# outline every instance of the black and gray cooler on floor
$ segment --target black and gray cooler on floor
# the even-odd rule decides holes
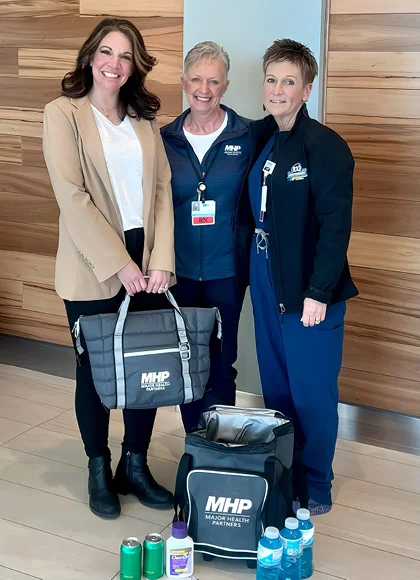
[[[292,515],[292,470],[294,433],[292,421],[276,411],[222,406],[214,406],[202,414],[199,431],[186,435],[185,452],[181,459],[178,471],[175,496],[175,517],[188,522],[189,534],[195,542],[195,551],[203,553],[204,559],[208,560],[215,556],[225,558],[246,560],[249,567],[255,567],[258,543],[267,525],[282,528],[286,517]]]

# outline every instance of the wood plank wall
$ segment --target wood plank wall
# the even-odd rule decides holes
[[[349,256],[353,276],[361,295],[348,303],[343,371],[341,377],[341,400],[383,408],[420,416],[420,0],[330,0],[326,122],[348,141],[356,160],[353,230]]]
[[[164,124],[179,114],[182,108],[182,93],[179,80],[182,62],[183,0],[34,0],[0,0],[0,291],[0,332],[70,345],[70,337],[62,303],[53,290],[55,252],[57,248],[58,223],[58,209],[51,188],[41,149],[42,113],[45,104],[60,95],[60,82],[65,73],[72,69],[77,51],[95,25],[107,14],[131,19],[143,34],[147,47],[158,58],[159,64],[150,75],[149,88],[157,93],[162,101],[160,122]]]

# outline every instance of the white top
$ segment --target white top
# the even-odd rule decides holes
[[[201,165],[201,163],[205,155],[219,135],[223,132],[227,125],[228,119],[228,115],[226,111],[225,118],[221,126],[214,132],[209,134],[203,135],[196,135],[189,132],[184,128],[184,133],[186,138],[191,145]]]
[[[122,219],[124,231],[143,227],[143,158],[141,145],[128,115],[124,119],[118,127],[110,121],[92,105],[91,106],[101,139],[108,172],[115,197]]]

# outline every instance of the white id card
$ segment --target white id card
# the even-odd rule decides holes
[[[215,224],[216,204],[215,200],[206,200],[205,202],[199,201],[193,201],[191,206],[192,226],[206,226]]]
[[[273,172],[277,164],[267,159],[263,168],[263,182],[261,194],[261,200],[259,220],[261,222],[263,222],[265,217],[267,200],[267,191],[266,178],[273,173]]]
[[[269,160],[266,160],[263,169],[264,174],[268,175],[272,174],[275,168],[276,164],[276,163]]]

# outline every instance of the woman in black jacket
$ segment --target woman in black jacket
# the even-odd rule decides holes
[[[249,176],[249,186],[254,232],[251,254],[250,286],[254,313],[258,362],[266,407],[279,410],[294,419],[297,444],[302,448],[306,482],[294,506],[308,503],[312,514],[325,513],[331,509],[332,464],[338,429],[338,378],[342,359],[345,301],[358,293],[351,279],[346,255],[351,229],[353,157],[347,145],[336,133],[308,116],[306,105],[318,67],[312,52],[302,44],[284,38],[275,42],[265,53],[263,101],[270,116],[251,125],[256,145],[256,161]]]

